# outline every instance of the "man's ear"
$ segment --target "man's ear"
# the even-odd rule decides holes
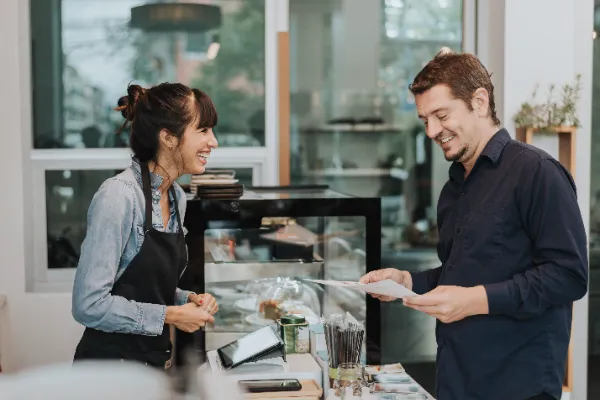
[[[489,104],[489,95],[486,89],[482,88],[478,88],[474,93],[472,103],[473,108],[477,113],[479,117],[487,117],[490,115]]]

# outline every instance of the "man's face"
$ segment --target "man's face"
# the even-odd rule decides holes
[[[416,105],[419,117],[425,124],[427,136],[436,142],[443,150],[446,160],[451,161],[463,162],[471,156],[477,147],[478,117],[475,111],[470,111],[462,100],[453,98],[449,88],[445,85],[437,85],[423,93],[415,96]]]

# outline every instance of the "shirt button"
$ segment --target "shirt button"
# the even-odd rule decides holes
[[[453,265],[448,265],[447,269],[448,267],[448,270],[452,270],[453,269]]]
[[[465,196],[465,192],[461,192],[460,194],[461,196]]]
[[[461,229],[460,231],[460,228],[456,228],[456,233],[460,233]]]

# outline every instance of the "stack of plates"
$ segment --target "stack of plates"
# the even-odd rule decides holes
[[[243,194],[243,185],[238,183],[231,184],[215,184],[211,185],[207,184],[198,185],[196,192],[196,197],[203,199],[239,199]]]
[[[198,187],[213,186],[223,186],[224,190],[228,186],[235,185],[238,181],[235,177],[235,171],[231,170],[206,170],[204,174],[198,175],[192,175],[191,179],[190,190],[191,194],[197,195]]]
[[[235,171],[231,170],[206,170],[204,174],[200,175],[192,175],[191,180],[190,190],[197,198],[212,199],[239,199],[243,194],[243,185],[238,183],[238,179],[235,179]]]

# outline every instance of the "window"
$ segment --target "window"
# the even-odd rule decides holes
[[[46,198],[47,244],[48,268],[52,269],[69,268],[76,268],[79,257],[79,248],[85,236],[87,211],[92,199],[102,182],[120,172],[121,170],[58,170],[45,172],[46,192]]]
[[[33,177],[34,185],[38,185],[43,191],[34,196],[33,212],[34,228],[34,261],[36,266],[35,279],[32,290],[53,291],[65,291],[69,290],[79,258],[81,245],[85,236],[87,225],[87,214],[92,198],[99,187],[105,180],[119,173],[129,165],[130,161],[113,161],[95,164],[89,169],[66,168],[70,160],[57,161],[40,168],[45,163],[34,160]],[[260,175],[261,171],[260,164],[247,168],[233,168],[236,172],[236,179],[246,187],[261,184]],[[179,183],[184,187],[189,184],[189,176],[183,176]],[[105,168],[113,163],[116,168]]]
[[[55,269],[76,268],[79,257],[79,250],[86,233],[86,221],[89,205],[96,191],[105,180],[121,172],[123,168],[114,170],[53,170],[45,172],[46,191],[45,202],[47,233],[47,265],[49,269]],[[249,168],[236,170],[236,179],[247,187],[252,185],[253,170]],[[180,183],[184,187],[189,177],[183,177]]]
[[[115,137],[114,133],[123,121],[119,113],[112,110],[120,96],[125,94],[127,85],[133,81],[146,85],[175,81],[203,89],[213,97],[220,116],[217,130],[221,146],[264,146],[265,64],[265,0],[239,0],[211,1],[208,7],[204,1],[159,3],[134,0],[31,0],[31,30],[33,47],[34,127],[34,147],[38,149],[59,148],[110,148],[127,146],[127,135]],[[185,24],[178,13],[198,14],[194,24]],[[141,7],[156,8],[142,15],[135,11]],[[174,10],[161,14],[165,5]],[[164,18],[157,22],[152,18]]]
[[[266,70],[274,70],[274,50],[267,58],[268,35],[274,36],[277,32],[265,20],[265,14],[275,14],[272,0],[201,0],[164,2],[151,0],[30,0],[32,141],[31,164],[32,239],[35,270],[28,272],[28,291],[69,291],[86,227],[87,212],[92,197],[102,182],[127,167],[131,163],[128,133],[114,135],[124,118],[113,109],[131,81],[147,87],[162,82],[179,82],[203,89],[212,97],[219,113],[219,124],[215,130],[220,146],[211,157],[209,167],[235,169],[240,182],[247,186],[273,184],[272,161],[274,153],[266,148],[267,137],[273,137],[275,123],[265,124],[265,102],[273,103],[276,87],[267,87]]]

